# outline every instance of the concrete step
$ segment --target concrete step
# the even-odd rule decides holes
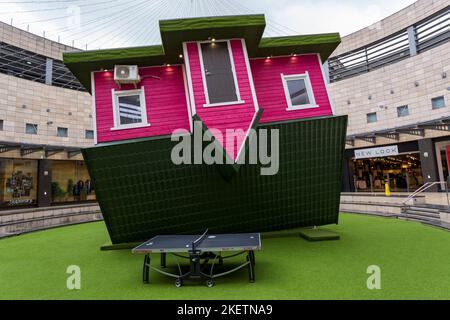
[[[407,209],[404,213],[404,214],[411,215],[421,216],[433,219],[440,219],[440,213],[438,212],[432,212],[417,210]]]
[[[0,238],[41,230],[63,226],[102,220],[102,216],[100,210],[81,210],[77,212],[72,212],[72,210],[62,210],[59,214],[51,213],[51,215],[44,215],[40,214],[30,215],[17,213],[19,214],[13,219],[0,223]]]
[[[400,215],[399,218],[404,218],[417,220],[424,221],[438,221],[440,222],[441,220],[439,216],[430,216],[425,214],[415,213],[406,213],[408,214]]]
[[[415,210],[417,209],[422,210],[427,210],[431,212],[438,212],[436,213],[443,212],[450,213],[450,207],[445,205],[427,204],[419,204],[415,205],[407,206]]]

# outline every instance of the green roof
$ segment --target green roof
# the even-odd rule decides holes
[[[177,58],[182,51],[182,43],[189,41],[197,41],[208,40],[213,38],[220,39],[245,38],[249,53],[256,51],[260,40],[264,32],[266,24],[264,15],[241,15],[239,16],[227,16],[169,20],[164,20],[159,22],[162,41],[166,53],[169,59]]]
[[[314,53],[320,53],[323,62],[327,60],[328,58],[341,42],[341,39],[339,33],[329,33],[327,34],[303,35],[267,38],[262,38],[259,44],[258,50],[256,54],[258,57],[271,56],[271,55],[276,56],[295,54]]]
[[[140,66],[148,66],[180,63],[179,55],[183,52],[182,47],[183,42],[208,40],[213,38],[220,39],[242,38],[246,41],[249,57],[279,56],[283,55],[309,53],[320,53],[323,62],[327,59],[340,43],[341,39],[338,33],[311,35],[302,35],[271,38],[262,38],[266,24],[264,15],[241,15],[239,16],[229,16],[165,20],[159,22],[162,41],[162,45],[128,48],[88,51],[71,52],[63,54],[64,62],[87,90],[91,91],[90,72],[105,69],[111,69],[118,64],[134,64]]]

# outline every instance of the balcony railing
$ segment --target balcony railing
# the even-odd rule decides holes
[[[418,53],[424,52],[445,43],[450,40],[450,5],[444,9],[440,11],[420,22],[376,42],[349,52],[333,57],[329,59],[330,82],[336,82],[366,73],[377,69],[400,61]]]

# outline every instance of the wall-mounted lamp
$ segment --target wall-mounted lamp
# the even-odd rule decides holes
[[[52,125],[53,123],[53,121],[49,121],[48,120],[47,125]]]
[[[447,74],[448,73],[444,72],[442,74],[442,79],[446,79],[447,78]]]
[[[421,84],[417,81],[415,81],[414,85],[416,86],[414,87],[419,87],[420,85]]]

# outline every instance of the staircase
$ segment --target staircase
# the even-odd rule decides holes
[[[401,218],[411,220],[422,220],[426,221],[430,220],[435,221],[440,221],[440,210],[442,210],[435,205],[425,204],[427,205],[419,205],[407,206],[405,205],[402,209],[402,214]],[[444,209],[447,210],[449,209]]]
[[[439,193],[432,193],[432,198],[429,194],[421,193],[413,196],[406,194],[394,194],[387,198],[384,194],[358,193],[343,193],[341,196],[340,211],[348,213],[365,214],[410,221],[414,221],[450,230],[450,206],[443,204],[447,202],[446,193],[440,193],[441,204],[434,204],[439,197]]]

